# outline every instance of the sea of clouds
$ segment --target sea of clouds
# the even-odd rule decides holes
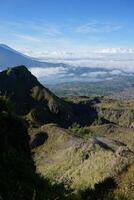
[[[45,79],[48,83],[49,80],[50,82],[54,79],[55,80],[61,80],[62,82],[71,80],[74,81],[91,81],[101,79],[110,79],[115,76],[117,76],[123,74],[127,74],[129,75],[134,73],[134,49],[118,48],[107,49],[109,48],[105,49],[90,51],[79,51],[71,52],[63,51],[59,51],[47,52],[49,51],[41,52],[27,52],[27,55],[29,55],[41,61],[56,63],[60,63],[58,67],[38,68],[30,68],[31,72],[41,80]],[[61,63],[67,64],[65,65],[67,66],[62,65]],[[95,71],[90,69],[96,69]]]

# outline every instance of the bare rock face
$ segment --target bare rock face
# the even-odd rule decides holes
[[[134,122],[132,122],[130,126],[131,129],[134,129]]]
[[[128,153],[130,151],[127,146],[119,146],[115,153],[116,157],[120,158],[121,157],[125,156],[127,151]]]
[[[94,138],[92,142],[94,147],[96,146],[94,145],[99,145],[101,147],[105,149],[110,150],[115,153],[116,156],[119,157],[124,156],[126,152],[131,152],[129,148],[128,149],[127,145],[119,141],[106,138],[107,137],[98,137]]]

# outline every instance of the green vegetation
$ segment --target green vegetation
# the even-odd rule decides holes
[[[0,163],[0,198],[6,200],[34,200],[32,199],[41,200],[52,200],[57,198],[60,199],[66,199],[66,196],[69,192],[65,189],[63,184],[51,184],[50,181],[41,177],[35,172],[35,168],[34,163],[32,159],[29,147],[29,137],[27,131],[27,124],[24,120],[17,116],[12,112],[11,106],[11,102],[4,97],[0,97],[0,153],[1,151],[0,158],[1,162]]]
[[[83,127],[79,125],[81,124],[79,124],[75,122],[76,123],[71,124],[73,125],[69,127],[69,130],[73,132],[75,135],[80,136],[84,138],[87,136],[89,137],[90,135],[90,131],[88,127]]]
[[[65,130],[67,129],[61,129],[55,126],[47,125],[48,126],[43,126],[42,130],[48,134],[48,138],[44,145],[42,145],[34,150],[34,158],[38,172],[42,174],[44,177],[48,177],[52,182],[63,182],[67,187],[69,186],[73,189],[78,191],[83,190],[89,187],[94,187],[94,184],[108,176],[110,172],[110,168],[109,164],[114,158],[113,152],[105,151],[100,148],[94,150],[90,141],[84,141],[83,139],[74,136],[70,133]]]
[[[127,200],[131,200],[134,199],[134,191],[133,193],[134,189],[134,164],[132,164],[132,165],[128,167],[124,173],[121,174],[123,175],[121,175],[119,180],[117,180],[121,182],[120,183],[117,189],[116,189],[114,193],[115,193],[115,197],[116,195],[117,197],[123,195],[124,195],[124,196]]]
[[[119,77],[110,80],[98,82],[70,82],[54,85],[49,85],[49,88],[57,95],[63,97],[74,96],[94,96],[109,96],[121,98],[125,98],[134,97],[134,85],[133,83],[134,77],[133,75],[131,76],[127,76]]]
[[[14,109],[17,114],[20,115],[26,116],[27,119],[33,123],[46,123],[51,122],[58,123],[65,126],[67,123],[67,125],[72,122],[72,119],[76,120],[75,119],[71,108],[66,102],[59,98],[46,88],[41,85],[38,81],[37,78],[32,75],[25,66],[18,66],[20,67],[16,67],[0,72],[0,89],[1,95],[6,95],[14,105]]]
[[[134,161],[133,153],[131,153],[132,148],[127,153],[127,150],[119,157],[116,156],[116,151],[118,152],[120,145],[115,143],[112,144],[114,151],[109,149],[109,150],[104,149],[101,145],[97,144],[94,147],[91,135],[88,139],[82,139],[82,133],[80,136],[76,136],[77,134],[56,126],[54,124],[50,124],[42,127],[37,130],[31,130],[32,133],[37,134],[38,132],[43,131],[48,134],[48,139],[44,144],[37,148],[33,149],[37,172],[48,178],[51,182],[56,183],[64,183],[65,187],[71,189],[78,199],[83,199],[83,195],[93,193],[96,198],[95,199],[99,199],[99,195],[95,192],[96,188],[96,184],[99,184],[102,190],[103,182],[110,177],[117,186],[111,190],[114,191],[117,187],[118,183],[117,178],[120,179],[120,175],[124,169]],[[79,125],[75,123],[75,128],[78,132]],[[102,199],[108,199],[103,196],[102,194]],[[108,190],[105,195],[109,192],[109,188]],[[129,138],[129,134],[126,138]],[[89,190],[91,192],[86,192]],[[103,195],[103,191],[99,191],[102,192]],[[94,200],[94,198],[90,199]]]
[[[134,120],[134,100],[130,100],[118,101],[116,99],[102,98],[100,101],[100,103],[96,104],[95,107],[97,111],[99,116],[106,119],[111,122],[117,124],[121,126],[128,127],[129,127]]]
[[[102,96],[98,97],[74,96],[68,97],[61,99],[56,96],[46,88],[41,85],[37,80],[24,66],[20,66],[4,71],[0,73],[0,89],[1,93],[0,100],[0,148],[1,152],[0,157],[0,199],[5,200],[99,200],[130,200],[134,199],[134,142],[133,138],[134,134],[134,99],[125,99],[121,100]]]

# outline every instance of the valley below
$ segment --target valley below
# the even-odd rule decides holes
[[[125,95],[122,99],[123,88],[130,86],[133,92],[133,80],[132,78],[122,86],[123,78],[118,85],[118,81],[101,84],[99,87],[97,83],[91,83],[90,90],[85,82],[80,87],[78,83],[74,83],[73,89],[70,83],[57,86],[50,86],[49,89],[43,86],[31,72],[24,66],[17,66],[0,72],[0,147],[1,151],[0,176],[0,199],[5,200],[87,200],[134,200],[134,100],[133,95]],[[117,93],[120,89],[121,93]]]

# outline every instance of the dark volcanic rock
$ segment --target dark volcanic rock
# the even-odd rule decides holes
[[[45,142],[48,138],[48,134],[44,132],[39,132],[41,133],[36,134],[30,144],[31,149],[35,148],[45,143]]]

